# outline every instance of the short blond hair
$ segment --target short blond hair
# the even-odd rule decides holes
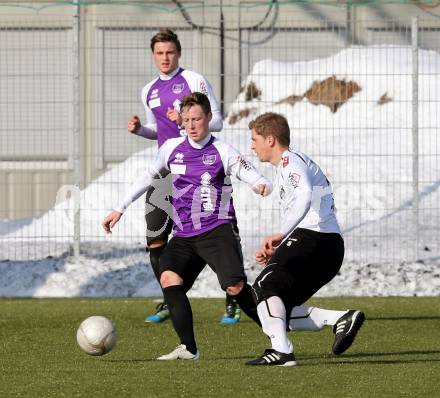
[[[279,114],[270,112],[260,115],[249,123],[249,128],[265,138],[271,135],[276,138],[280,145],[287,147],[289,147],[290,143],[290,129],[287,121],[285,117]]]

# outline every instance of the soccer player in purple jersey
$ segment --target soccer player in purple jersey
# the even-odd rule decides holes
[[[206,95],[199,93],[192,93],[182,99],[183,122],[188,136],[168,139],[161,147],[155,161],[149,165],[147,172],[136,181],[122,201],[104,220],[102,226],[109,234],[128,206],[148,189],[156,175],[163,169],[170,171],[172,178],[173,236],[160,257],[160,281],[166,301],[169,307],[172,322],[181,344],[169,354],[161,356],[158,360],[198,359],[200,353],[196,344],[193,327],[193,318],[190,303],[186,295],[188,280],[194,281],[194,265],[201,261],[210,266],[216,273],[221,287],[230,295],[235,297],[242,310],[259,324],[258,316],[250,285],[246,283],[240,240],[232,197],[231,175],[248,184],[254,192],[265,196],[271,193],[272,184],[263,176],[235,149],[210,134],[209,123],[212,117],[210,103]]]
[[[266,113],[257,118],[248,125],[252,132],[252,148],[261,162],[270,162],[277,170],[275,185],[283,212],[282,224],[280,230],[265,239],[256,254],[256,261],[265,267],[252,285],[258,303],[257,308],[263,331],[271,340],[272,347],[266,350],[260,357],[247,362],[248,365],[291,366],[296,364],[292,344],[287,337],[286,326],[293,330],[318,330],[326,324],[332,325],[335,336],[332,349],[334,354],[339,355],[349,348],[364,320],[365,316],[363,312],[354,310],[342,311],[333,311],[305,306],[301,305],[335,277],[341,266],[344,255],[344,243],[336,217],[331,186],[328,180],[318,165],[304,153],[290,149],[290,131],[286,118],[275,113]]]
[[[179,137],[184,133],[180,111],[181,100],[184,96],[193,92],[201,92],[207,96],[211,105],[212,118],[209,124],[209,131],[221,131],[223,124],[222,117],[212,88],[208,81],[200,74],[179,67],[179,59],[181,55],[181,45],[177,35],[169,29],[164,29],[151,38],[151,48],[155,64],[159,72],[159,76],[154,79],[143,88],[141,96],[146,115],[146,123],[142,125],[138,116],[132,116],[128,122],[128,131],[145,138],[157,140],[159,148],[169,139]],[[159,280],[159,258],[167,243],[172,224],[171,220],[166,211],[159,207],[157,201],[164,203],[164,199],[169,196],[171,187],[166,184],[168,171],[163,169],[146,193],[146,207],[145,216],[147,227],[146,233],[147,249],[150,254],[150,261],[157,280]],[[240,309],[234,299],[226,295],[226,310],[221,323],[237,323],[240,319]],[[145,322],[162,322],[170,317],[166,303],[160,303],[155,314],[146,317]],[[154,201],[154,195],[162,197]],[[205,264],[199,264],[201,268]]]

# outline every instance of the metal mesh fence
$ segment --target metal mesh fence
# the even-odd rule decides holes
[[[211,83],[224,111],[225,129],[217,135],[237,147],[271,178],[274,170],[257,162],[250,149],[249,121],[263,112],[272,111],[284,114],[289,119],[294,147],[309,154],[325,171],[333,185],[338,213],[346,241],[347,261],[394,263],[438,258],[440,210],[438,192],[440,177],[439,161],[440,147],[436,132],[440,126],[438,115],[440,99],[440,18],[422,13],[417,19],[413,9],[396,21],[392,8],[383,8],[375,2],[368,8],[327,8],[323,5],[264,3],[254,7],[225,5],[224,10],[201,1],[196,7],[173,8],[172,12],[132,4],[116,8],[100,5],[66,6],[46,11],[8,8],[0,17],[0,113],[1,117],[0,178],[0,246],[2,259],[27,260],[85,252],[102,260],[117,255],[138,261],[144,242],[143,200],[134,204],[111,237],[104,236],[99,222],[158,151],[156,143],[128,133],[126,129],[127,117],[135,114],[145,119],[140,94],[142,87],[157,75],[149,46],[150,37],[162,27],[169,27],[179,35],[183,48],[180,66],[203,74]],[[262,201],[250,195],[248,188],[235,183],[235,200],[245,252],[248,259],[264,235],[276,231],[280,216],[275,198]]]

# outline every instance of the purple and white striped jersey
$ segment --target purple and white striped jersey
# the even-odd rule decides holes
[[[141,97],[146,113],[146,123],[135,133],[146,138],[157,139],[160,148],[167,139],[180,137],[185,134],[184,130],[179,127],[176,123],[168,119],[167,112],[169,108],[174,108],[180,112],[180,104],[183,97],[193,92],[200,92],[206,95],[210,102],[213,117],[209,125],[209,131],[221,131],[223,123],[219,108],[211,86],[207,80],[201,75],[191,71],[179,68],[169,75],[160,75],[145,86],[142,91]]]
[[[156,160],[150,164],[146,173],[135,182],[115,210],[123,213],[130,204],[144,193],[150,185],[153,177],[163,168],[171,171],[169,175],[172,180],[172,208],[173,230],[174,236],[187,237],[195,236],[211,230],[222,224],[236,222],[236,217],[232,199],[232,188],[230,176],[234,176],[250,185],[254,192],[258,193],[257,185],[266,184],[266,196],[272,192],[272,183],[259,173],[252,164],[245,159],[237,150],[210,134],[200,142],[195,142],[188,137],[181,137],[168,140],[160,149]],[[163,202],[163,198],[157,198],[157,207]],[[164,178],[164,184],[170,183]]]

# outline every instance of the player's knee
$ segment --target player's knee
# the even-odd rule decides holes
[[[235,296],[239,294],[242,290],[245,282],[241,281],[236,284],[228,287],[226,288],[226,292],[231,296]]]
[[[163,271],[160,277],[160,283],[162,288],[166,288],[172,286],[178,285],[182,285],[183,284],[183,280],[179,275],[172,271]]]
[[[149,249],[153,249],[161,247],[165,245],[167,243],[163,240],[157,239],[159,240],[154,240],[148,243],[148,247]]]

